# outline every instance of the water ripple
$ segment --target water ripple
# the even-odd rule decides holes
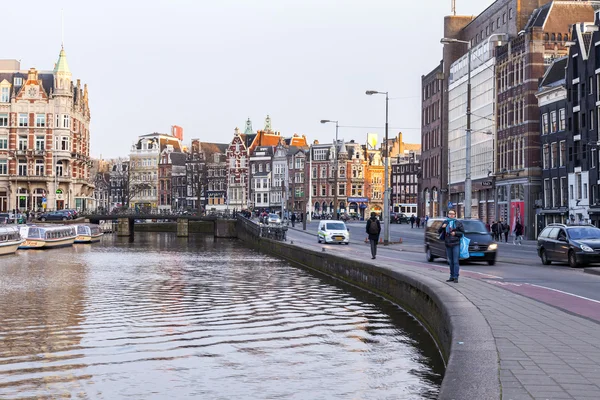
[[[13,257],[3,258],[0,267],[0,399],[78,398],[83,399],[159,399],[163,398],[250,399],[403,399],[436,398],[444,369],[431,339],[414,320],[396,307],[375,297],[295,268],[286,263],[241,247],[237,241],[215,241],[211,238],[200,236],[186,240],[166,234],[140,234],[134,243],[106,236],[101,244],[41,252],[22,252]]]

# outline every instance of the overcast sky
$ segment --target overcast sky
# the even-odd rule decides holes
[[[271,116],[274,129],[286,136],[305,134],[309,140],[332,141],[335,133],[334,125],[320,125],[320,119],[338,119],[341,126],[370,127],[374,128],[340,128],[340,138],[365,142],[367,132],[377,132],[383,138],[385,115],[384,97],[364,95],[368,89],[390,92],[390,129],[390,137],[402,130],[406,142],[420,143],[420,79],[440,62],[442,49],[439,41],[443,32],[443,17],[450,13],[451,0],[402,1],[398,0],[234,0],[62,1],[30,0],[22,7],[3,7],[3,38],[1,59],[20,59],[22,69],[51,70],[61,49],[61,6],[64,10],[64,44],[73,78],[88,84],[92,117],[91,155],[105,158],[127,155],[132,142],[140,135],[157,131],[168,133],[172,124],[183,126],[186,143],[192,138],[216,142],[230,142],[236,126],[243,130],[245,120],[250,116],[255,130],[263,127],[266,114]],[[465,15],[477,14],[494,2],[490,0],[457,0],[457,13]]]

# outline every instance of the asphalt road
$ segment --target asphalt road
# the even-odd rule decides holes
[[[572,269],[565,265],[553,264],[549,266],[543,265],[536,253],[535,242],[531,241],[521,246],[513,245],[509,236],[509,244],[499,244],[499,251],[496,265],[490,266],[485,263],[472,263],[461,266],[461,275],[481,279],[493,284],[499,285],[507,289],[584,316],[600,321],[600,276],[584,273],[583,268]],[[449,270],[444,259],[437,259],[432,263],[426,262],[423,250],[424,229],[411,229],[409,225],[391,224],[390,241],[395,242],[402,237],[402,244],[379,245],[378,258],[392,259],[398,261],[400,266],[405,263],[426,268],[432,268],[444,273]],[[317,250],[324,248],[328,251],[339,252],[351,257],[354,254],[366,255],[370,252],[368,243],[363,242],[367,236],[364,222],[348,222],[351,237],[350,246],[317,244],[317,234],[318,220],[307,225],[307,230],[302,232],[302,224],[296,224],[295,229],[288,230],[288,239]]]

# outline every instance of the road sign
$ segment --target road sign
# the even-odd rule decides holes
[[[482,184],[482,186],[492,186],[492,182],[490,181],[483,181]]]
[[[43,204],[47,203],[47,199],[48,198],[44,197],[42,199],[42,204]]]
[[[454,207],[454,203],[452,202],[448,202],[448,208],[453,208]]]
[[[56,190],[56,194],[63,194],[63,190],[59,188],[59,189]]]

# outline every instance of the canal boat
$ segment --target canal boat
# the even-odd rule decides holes
[[[0,256],[3,255],[14,254],[22,243],[26,241],[21,236],[18,228],[13,226],[0,226]]]
[[[93,243],[98,242],[103,234],[99,225],[93,224],[80,224],[76,226],[76,230],[77,236],[74,243]]]
[[[25,240],[25,242],[19,246],[19,249],[46,249],[70,246],[72,246],[77,235],[74,226],[60,225],[25,225],[20,228],[21,235]]]

